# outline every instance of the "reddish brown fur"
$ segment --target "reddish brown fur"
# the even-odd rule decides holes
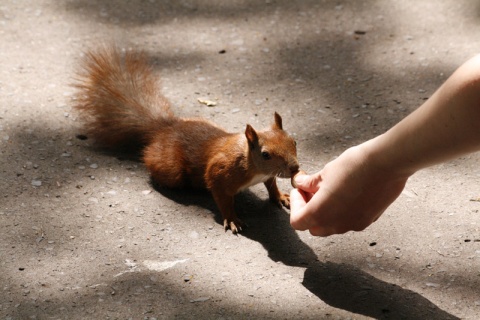
[[[282,128],[282,118],[275,113],[274,123],[268,130],[256,131],[248,124],[245,133],[232,134],[203,119],[184,119],[173,116],[168,100],[158,91],[158,85],[144,54],[136,52],[127,52],[123,54],[111,47],[99,51],[86,53],[83,69],[75,86],[78,90],[75,107],[84,118],[89,131],[103,147],[117,149],[133,148],[142,144],[144,162],[156,184],[171,188],[193,187],[210,189],[223,217],[225,230],[229,228],[235,233],[241,230],[243,224],[237,217],[234,210],[234,195],[254,183],[265,182],[271,201],[289,207],[289,196],[280,192],[276,184],[276,176],[288,178],[298,170],[295,143]]]
[[[106,148],[123,150],[139,144],[144,145],[148,142],[158,126],[163,126],[175,120],[171,111],[169,102],[158,90],[158,80],[153,76],[151,68],[148,64],[144,52],[128,51],[122,54],[116,48],[104,48],[95,52],[87,52],[84,58],[82,68],[74,85],[78,89],[74,106],[79,112],[86,124],[88,132],[96,138],[98,144]]]

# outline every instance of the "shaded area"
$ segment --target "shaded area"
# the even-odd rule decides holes
[[[241,1],[234,0],[226,2],[221,0],[207,1],[175,1],[157,0],[153,2],[147,3],[143,0],[135,0],[126,2],[122,1],[101,1],[75,0],[62,3],[66,11],[78,14],[84,14],[91,19],[95,19],[106,23],[119,24],[125,25],[130,27],[147,25],[152,24],[164,24],[176,19],[187,19],[198,18],[215,19],[219,18],[226,19],[255,19],[269,14],[276,9],[287,10],[308,10],[310,7],[319,5],[319,1],[311,0],[296,2],[281,0],[266,1],[266,2],[253,0]],[[337,4],[330,2],[322,2],[322,7],[327,10],[334,10]],[[357,2],[351,2],[349,6],[359,8],[363,8],[366,6]],[[372,0],[367,3],[375,3],[377,0]]]
[[[318,264],[306,270],[303,283],[305,287],[326,303],[337,308],[379,319],[460,319],[443,310],[421,295],[413,291],[380,280],[350,265],[326,262],[328,263]]]
[[[283,106],[284,110],[293,110],[296,120],[302,120],[296,126],[302,135],[301,150],[318,149],[332,146],[343,150],[344,144],[358,143],[387,129],[420,104],[443,80],[441,73],[448,74],[452,67],[447,65],[437,65],[422,69],[420,77],[412,72],[419,66],[411,59],[412,67],[400,75],[390,70],[372,71],[362,57],[375,40],[371,35],[392,41],[389,34],[395,31],[395,26],[390,29],[370,31],[356,36],[341,28],[336,31],[321,30],[319,35],[298,34],[298,41],[285,42],[282,48],[270,51],[271,64],[264,66],[257,64],[262,58],[255,59],[256,77],[240,77],[239,82],[247,92],[274,87],[271,95],[282,97],[292,105]],[[236,197],[239,214],[250,226],[238,237],[245,237],[263,246],[271,260],[295,267],[306,268],[303,285],[318,298],[333,307],[376,318],[424,318],[447,319],[455,318],[419,294],[378,279],[350,264],[341,264],[319,261],[315,253],[290,227],[288,215],[251,192],[246,192]],[[63,216],[54,221],[50,221],[55,199],[66,201],[75,196],[62,194],[76,187],[84,198],[90,192],[82,187],[94,173],[75,170],[80,165],[86,166],[85,157],[92,155],[87,144],[75,142],[72,148],[66,147],[64,135],[76,135],[71,129],[61,132],[50,128],[47,122],[33,126],[18,127],[11,131],[11,146],[2,152],[9,163],[16,163],[17,169],[13,171],[2,168],[6,181],[2,186],[2,199],[13,205],[12,197],[20,196],[39,206],[26,208],[14,205],[8,208],[1,227],[15,232],[2,239],[6,242],[33,246],[41,234],[39,230],[31,230],[31,225],[38,221],[51,222],[44,231],[56,241],[64,256],[73,260],[77,251],[86,249],[61,240],[69,237],[78,225],[69,214],[67,204]],[[371,7],[375,9],[375,1],[345,3],[310,1],[295,2],[289,1],[240,1],[234,2],[214,1],[207,4],[197,1],[184,2],[161,1],[91,1],[79,0],[59,3],[59,11],[66,10],[92,21],[98,21],[131,29],[149,25],[170,23],[180,19],[182,23],[197,19],[209,19],[240,23],[255,19],[268,19],[277,9],[281,14],[320,7],[326,14],[336,14],[336,5],[347,6],[357,14],[361,14]],[[164,311],[163,316],[183,318],[189,316],[182,305],[188,298],[173,278],[180,275],[173,271],[167,275],[161,275],[152,283],[153,273],[133,273],[117,280],[102,282],[102,289],[79,290],[80,294],[65,294],[59,299],[31,301],[24,298],[17,309],[20,317],[26,318],[41,311],[50,316],[67,315],[73,318],[102,311],[109,315],[144,314],[148,316]],[[185,206],[205,208],[213,212],[218,232],[223,232],[220,218],[214,202],[206,192],[159,190],[163,196]],[[191,71],[198,64],[216,65],[219,59],[209,60],[200,53],[178,55],[159,52],[151,52],[153,63],[159,68],[184,68]],[[220,316],[243,313],[254,318],[278,318],[263,310],[252,311],[229,302],[210,301],[206,308],[189,307],[198,317],[211,318],[212,314]],[[315,124],[311,123],[311,110],[296,112],[304,109],[297,107],[296,99],[303,96],[313,97],[313,109],[329,105],[326,116]],[[227,63],[219,68],[234,74],[243,69],[244,62],[237,62],[239,56],[226,51]],[[132,170],[132,163],[113,158],[105,165],[120,170]],[[279,37],[285,29],[265,31],[268,37]],[[40,179],[43,183],[42,188],[32,190],[31,179]],[[39,164],[39,169],[22,169],[26,164],[25,160]],[[177,213],[196,221],[189,208]],[[32,248],[32,259],[45,258]],[[461,283],[468,283],[470,275],[463,275]],[[308,129],[314,128],[315,133],[302,131],[308,122]],[[99,304],[99,298],[110,304],[108,308]],[[145,286],[151,286],[151,295],[145,295]],[[61,221],[66,224],[66,228],[54,228]],[[71,157],[63,155],[72,149],[76,152]],[[408,88],[410,93],[398,92],[398,88]],[[96,277],[98,270],[87,270]],[[84,210],[89,213],[95,212],[89,207]],[[151,304],[151,310],[141,308]],[[308,82],[309,86],[303,86],[302,81]],[[405,52],[403,57],[409,57],[410,53]],[[27,129],[33,131],[34,135],[28,134]],[[26,257],[22,262],[31,263]],[[418,93],[418,87],[426,91]],[[10,280],[2,278],[2,284]],[[338,123],[330,117],[339,118]],[[145,217],[151,219],[153,212]]]
[[[237,236],[246,237],[261,244],[265,249],[272,260],[289,266],[306,268],[303,285],[320,299],[331,306],[355,313],[379,319],[459,319],[441,309],[418,293],[381,280],[349,264],[342,264],[319,261],[316,255],[309,246],[304,243],[290,226],[288,214],[283,209],[279,209],[266,199],[261,199],[250,191],[239,193],[236,198],[237,213],[249,226]],[[221,217],[212,199],[208,193],[196,191],[192,192],[165,190],[158,190],[165,196],[187,206],[201,206],[213,211],[218,224],[217,228],[221,229],[223,225]]]

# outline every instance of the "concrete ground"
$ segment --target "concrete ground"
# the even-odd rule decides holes
[[[270,205],[265,189],[259,185],[238,196],[238,211],[249,226],[239,237],[223,231],[215,204],[207,193],[196,192],[154,191],[142,163],[108,155],[93,147],[93,139],[77,139],[84,133],[76,114],[71,110],[74,72],[84,50],[108,43],[146,50],[178,115],[206,117],[231,131],[243,131],[247,123],[259,128],[270,124],[274,110],[283,116],[285,128],[296,138],[302,169],[314,173],[347,148],[380,134],[418,107],[460,64],[480,50],[480,3],[468,0],[381,1],[199,0],[164,1],[160,0],[103,1],[99,0],[2,0],[0,8],[0,319],[478,319],[480,312],[480,172],[478,153],[416,173],[409,181],[404,192],[379,221],[365,231],[320,239],[290,228],[288,212]],[[199,98],[218,102],[213,108],[197,102]],[[279,186],[287,192],[290,181],[282,181]]]

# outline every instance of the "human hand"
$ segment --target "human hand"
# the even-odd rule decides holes
[[[313,175],[300,175],[294,178],[299,189],[293,189],[290,196],[291,204],[291,226],[298,230],[309,230],[312,235],[325,236],[344,233],[348,231],[361,231],[378,219],[385,210],[400,194],[409,176],[395,174],[394,170],[387,170],[378,165],[368,151],[368,143],[348,149],[336,159],[329,163],[320,171]]]

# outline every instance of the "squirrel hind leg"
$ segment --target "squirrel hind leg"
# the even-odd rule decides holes
[[[154,184],[160,187],[175,188],[181,188],[186,186],[186,178],[181,154],[171,149],[163,148],[157,144],[151,144],[145,148],[143,160],[146,167],[149,171]]]

